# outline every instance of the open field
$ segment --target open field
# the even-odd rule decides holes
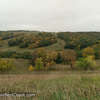
[[[18,75],[0,75],[0,92],[17,92],[15,93],[22,92],[32,92],[36,94],[36,96],[32,98],[19,98],[15,99],[14,97],[9,99],[9,98],[5,100],[100,100],[100,73],[98,72],[73,72],[65,73],[59,72],[43,73],[39,73],[39,72],[34,74],[28,75],[30,74]],[[0,100],[4,100],[6,99],[1,98]]]

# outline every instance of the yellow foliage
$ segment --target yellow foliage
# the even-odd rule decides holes
[[[92,60],[96,59],[95,58],[95,56],[90,56],[86,57]]]
[[[34,71],[34,67],[32,65],[30,66],[29,67],[29,71]]]
[[[13,60],[10,60],[6,59],[8,60],[0,59],[0,71],[3,71],[1,72],[12,70],[14,67]]]
[[[94,49],[90,47],[88,47],[84,49],[83,52],[83,56],[85,57],[90,56],[94,56]]]

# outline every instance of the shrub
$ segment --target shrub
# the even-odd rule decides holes
[[[95,56],[94,49],[90,47],[88,47],[84,49],[83,52],[83,57],[91,56]]]
[[[4,52],[0,52],[0,57],[3,58],[12,58],[15,53],[16,55],[16,51],[2,51]]]
[[[95,45],[93,46],[95,53],[95,57],[96,59],[100,59],[100,44]]]
[[[78,67],[82,69],[87,70],[89,66],[89,64],[86,59],[82,58],[77,61],[76,62],[76,67]]]
[[[28,43],[22,43],[18,46],[21,48],[27,48],[28,47]]]
[[[41,40],[39,44],[40,47],[47,46],[53,43],[50,42],[52,41],[46,40]]]
[[[57,57],[55,61],[58,65],[59,64],[63,62],[63,59],[60,52],[59,54],[58,52]]]
[[[10,46],[14,46],[18,45],[23,41],[20,39],[12,39],[8,41],[8,45]]]
[[[87,56],[89,57],[78,59],[80,60],[76,61],[76,67],[78,67],[85,70],[92,69],[96,66],[96,63],[92,56]]]
[[[79,58],[83,57],[82,52],[82,50],[76,50],[77,56],[77,58]]]
[[[89,64],[91,69],[94,69],[96,66],[96,62],[94,58],[96,57],[93,56],[89,56],[85,59],[87,60]]]
[[[32,65],[30,66],[29,67],[29,71],[34,71],[34,67]]]
[[[14,67],[13,61],[12,60],[8,60],[0,59],[0,71],[3,72],[9,71],[13,69]]]
[[[42,58],[37,58],[35,64],[35,69],[38,70],[42,70],[44,67],[43,63]]]
[[[28,52],[19,53],[21,52],[11,51],[3,51],[1,52],[0,53],[0,58],[19,58],[28,59],[32,59],[32,55],[31,52],[26,51]]]
[[[12,57],[17,58],[29,59],[32,59],[32,56],[30,52],[24,52],[22,53],[17,53]]]

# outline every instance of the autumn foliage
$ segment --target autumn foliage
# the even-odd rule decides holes
[[[13,60],[11,60],[5,59],[7,60],[3,59],[0,59],[0,71],[3,72],[7,72],[13,70],[15,67],[14,63],[13,65]]]
[[[43,32],[35,31],[37,32],[21,31],[15,32],[0,32],[0,46],[2,50],[0,50],[0,58],[3,58],[26,59],[30,60],[30,65],[28,68],[29,71],[40,70],[48,70],[53,66],[60,64],[69,65],[68,68],[70,65],[70,69],[72,69],[76,68],[76,64],[77,62],[77,66],[81,66],[82,68],[88,70],[86,69],[90,69],[86,67],[88,66],[88,67],[92,66],[91,68],[96,65],[94,63],[96,59],[100,59],[100,34],[97,33],[99,32]],[[2,61],[4,60],[0,61],[1,65],[1,69],[3,72],[3,67],[4,69],[7,64],[7,70],[9,70],[9,65],[11,66],[9,63],[9,61]],[[7,47],[8,48],[4,50],[5,47]],[[5,44],[3,47],[3,43]],[[14,48],[13,50],[11,49]]]
[[[88,48],[83,49],[83,57],[92,56],[96,55],[95,54],[94,49],[90,47],[86,47]]]

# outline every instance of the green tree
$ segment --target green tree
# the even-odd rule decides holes
[[[87,56],[89,57],[78,59],[80,60],[76,61],[76,67],[77,67],[84,70],[93,69],[96,65],[96,63],[93,57],[94,56]]]
[[[44,66],[43,63],[42,58],[37,58],[35,64],[35,69],[38,70],[43,70]]]

